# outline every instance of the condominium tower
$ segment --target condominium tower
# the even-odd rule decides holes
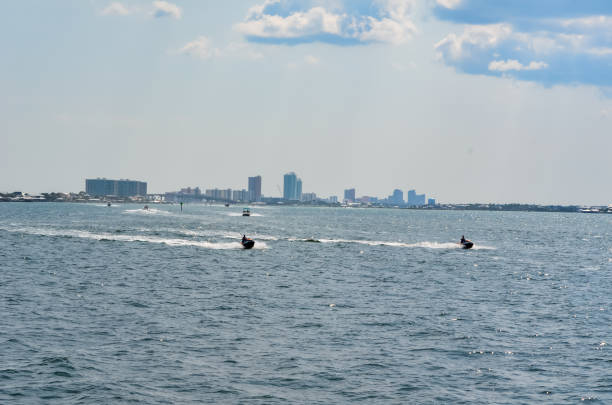
[[[302,182],[293,171],[284,175],[283,199],[293,201],[299,201],[301,197],[302,189]]]
[[[262,179],[260,175],[253,177],[248,177],[248,197],[249,201],[261,201],[261,187]]]
[[[102,178],[98,178],[96,179],[86,179],[86,193],[92,196],[116,196],[120,197],[143,196],[147,194],[147,183],[145,182],[128,180],[113,180]]]

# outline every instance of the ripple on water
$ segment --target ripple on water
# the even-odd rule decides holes
[[[23,205],[0,204],[0,312],[3,316],[0,331],[0,403],[355,403],[554,403],[577,402],[612,403],[607,377],[612,359],[608,355],[610,278],[604,267],[612,261],[608,239],[589,236],[597,224],[597,235],[612,235],[606,217],[530,213],[430,212],[411,210],[361,210],[265,207],[265,216],[244,220],[227,216],[224,208],[191,205],[183,215],[173,206],[160,206],[148,213],[127,204],[117,211],[77,204]],[[463,251],[454,241],[468,230],[482,250]],[[263,250],[243,251],[237,241],[243,233],[254,236]],[[590,238],[575,250],[567,234]]]

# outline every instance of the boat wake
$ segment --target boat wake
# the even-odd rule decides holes
[[[292,241],[337,244],[359,244],[371,246],[388,246],[392,247],[415,248],[438,249],[461,249],[462,247],[459,243],[453,242],[436,242],[426,241],[413,243],[382,241],[359,240],[337,239],[321,239],[307,238],[305,239],[288,239]],[[473,250],[493,250],[497,248],[481,245],[474,245]]]
[[[227,213],[228,216],[236,217],[240,217],[243,216],[242,213],[234,212],[230,212],[232,213]],[[257,213],[250,213],[250,215],[248,216],[255,217],[263,217],[264,215]]]
[[[124,213],[127,214],[150,215],[174,215],[171,212],[154,208],[142,209],[133,209],[125,210]]]
[[[95,233],[87,231],[75,230],[64,230],[37,228],[20,228],[18,229],[3,229],[7,231],[34,235],[54,237],[81,238],[102,241],[135,242],[140,242],[158,244],[162,244],[170,246],[191,246],[209,249],[219,250],[244,249],[239,241],[228,241],[218,242],[202,241],[174,238],[168,238],[138,235],[129,235],[113,233]],[[254,249],[267,249],[268,247],[264,242],[258,241],[255,245]]]
[[[208,230],[198,229],[168,228],[160,228],[161,231],[170,233],[175,234],[180,236],[195,237],[217,237],[229,239],[236,239],[242,237],[241,233],[234,232],[230,232],[218,230]],[[249,233],[249,236],[256,241],[263,240],[275,241],[279,238],[272,236],[253,233]],[[145,229],[141,228],[140,231],[153,231],[151,230]]]

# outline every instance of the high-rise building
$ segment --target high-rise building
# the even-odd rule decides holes
[[[294,200],[296,193],[296,188],[297,176],[293,171],[284,175],[283,198],[286,200]]]
[[[207,189],[205,195],[207,199],[221,201],[230,201],[232,198],[232,189]]]
[[[352,189],[345,189],[344,192],[344,201],[351,203],[355,202],[356,199],[355,194],[355,188],[350,188]]]
[[[359,202],[363,204],[377,203],[378,202],[378,198],[377,197],[369,196],[363,196],[356,200]]]
[[[389,197],[389,201],[393,204],[404,204],[403,196],[403,192],[401,190],[397,189],[396,189],[392,192],[394,193],[390,196]]]
[[[435,206],[436,204],[436,200],[433,198],[429,198],[428,201],[427,205],[431,206]]]
[[[302,182],[293,171],[284,175],[284,179],[283,198],[285,200],[295,201],[299,200],[302,192]]]
[[[244,190],[233,190],[232,193],[232,200],[238,202],[244,202],[248,201],[249,197],[249,195],[248,191],[243,189]]]
[[[415,206],[420,206],[425,205],[426,198],[426,194],[416,194],[416,190],[409,190],[408,193],[408,205]]]
[[[262,179],[260,175],[253,177],[248,177],[248,197],[249,201],[261,201],[261,187]]]
[[[302,193],[301,200],[301,201],[306,202],[312,202],[317,200],[317,198],[316,193]]]
[[[143,196],[147,194],[147,183],[145,182],[128,180],[113,180],[102,178],[98,178],[96,179],[86,179],[86,193],[92,196],[116,196],[120,197]]]
[[[417,205],[416,202],[416,191],[414,190],[410,190],[408,191],[407,204],[410,205]]]

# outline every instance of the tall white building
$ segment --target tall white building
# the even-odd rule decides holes
[[[284,175],[283,199],[291,201],[299,201],[301,197],[302,191],[302,182],[293,171]]]
[[[261,193],[261,189],[262,179],[260,175],[252,177],[248,177],[248,201],[261,201],[262,194]]]

